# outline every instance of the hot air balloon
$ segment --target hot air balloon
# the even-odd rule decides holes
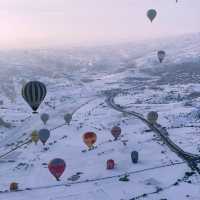
[[[152,111],[148,113],[147,117],[148,121],[152,124],[155,124],[158,118],[158,113],[154,111]]]
[[[157,52],[157,54],[158,58],[160,62],[161,64],[164,59],[166,55],[165,51],[161,51],[163,50]]]
[[[13,192],[18,190],[18,183],[14,182],[10,183],[10,191],[12,191]]]
[[[107,169],[110,169],[108,170],[113,169],[114,169],[115,165],[115,164],[114,160],[110,159],[108,160],[107,161]]]
[[[37,131],[34,131],[31,133],[31,137],[32,143],[33,141],[36,145],[39,140],[39,135]]]
[[[147,16],[150,20],[152,22],[156,16],[157,15],[157,11],[155,9],[151,9],[147,11]]]
[[[46,86],[42,83],[38,81],[30,81],[32,82],[28,82],[22,89],[22,95],[25,100],[29,105],[32,109],[34,114],[36,111],[40,105],[41,103],[44,99],[46,95]]]
[[[59,158],[54,158],[56,159],[51,160],[48,165],[48,168],[51,173],[56,179],[58,182],[59,180],[59,179],[65,170],[66,166],[65,162],[64,160]]]
[[[72,119],[72,114],[68,113],[67,112],[64,116],[64,118],[65,122],[69,125]]]
[[[133,151],[131,154],[131,158],[133,163],[137,163],[138,161],[138,156],[139,158],[138,153],[137,151]]]
[[[40,117],[44,124],[46,124],[49,119],[49,115],[47,113],[43,113],[43,115],[42,113]]]
[[[93,132],[87,132],[83,135],[83,139],[85,143],[89,148],[90,150],[92,148],[95,143],[97,139],[97,135]]]
[[[39,138],[40,140],[43,144],[44,146],[46,142],[50,136],[50,131],[47,129],[41,129],[39,132]]]
[[[111,133],[115,139],[116,140],[117,140],[121,133],[121,128],[117,126],[115,126],[111,129]]]

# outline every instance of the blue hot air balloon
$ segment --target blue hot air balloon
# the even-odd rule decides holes
[[[50,136],[50,131],[47,129],[41,129],[39,132],[39,138],[40,140],[43,144],[44,146],[45,144],[49,138]]]

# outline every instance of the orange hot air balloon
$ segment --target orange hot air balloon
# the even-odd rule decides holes
[[[97,135],[93,132],[86,132],[83,136],[84,143],[90,148],[88,149],[91,149],[95,143],[97,139]]]

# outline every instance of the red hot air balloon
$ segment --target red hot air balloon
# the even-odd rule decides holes
[[[115,139],[116,140],[117,140],[121,133],[121,128],[117,126],[115,126],[111,129],[111,133]]]
[[[110,159],[108,160],[107,161],[107,169],[110,169],[108,170],[113,169],[114,169],[115,164],[114,160]]]
[[[56,179],[58,182],[59,180],[59,179],[65,170],[66,166],[65,161],[63,159],[57,158],[52,160],[51,160],[49,164],[48,163],[48,168],[51,173]]]

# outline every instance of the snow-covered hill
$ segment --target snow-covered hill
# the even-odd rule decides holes
[[[200,175],[196,174],[190,175],[191,170],[180,158],[164,145],[160,139],[139,120],[116,111],[109,107],[105,101],[106,97],[114,91],[120,92],[115,101],[128,110],[134,110],[145,115],[151,110],[156,110],[159,115],[159,123],[168,130],[170,138],[177,144],[185,150],[193,153],[200,154],[199,139],[199,123],[200,119],[199,110],[200,86],[199,82],[200,78],[200,34],[194,34],[176,38],[153,41],[147,41],[137,44],[124,44],[112,46],[92,47],[87,49],[81,48],[61,50],[54,49],[48,50],[17,50],[1,51],[0,62],[1,72],[0,76],[1,84],[0,91],[1,95],[0,116],[5,122],[10,123],[10,127],[0,126],[0,191],[7,191],[11,182],[17,182],[22,191],[14,192],[0,192],[0,200],[30,200],[34,199],[57,200],[118,200],[128,200],[138,196],[142,199],[157,200],[166,199],[170,200],[181,199],[187,199],[196,200],[200,198]],[[42,124],[39,114],[33,115],[31,110],[21,97],[21,88],[28,80],[40,80],[46,84],[48,93],[38,113],[49,113],[50,118],[46,126]],[[39,142],[37,146],[32,143],[23,146],[3,157],[3,155],[29,139],[32,131],[46,127],[51,130],[49,139],[45,147]],[[49,172],[47,166],[50,160],[57,157],[64,159],[66,163],[66,169],[59,183]],[[88,148],[83,144],[82,135],[87,131],[94,131],[97,135],[96,149],[89,151],[82,151]],[[114,125],[119,125],[122,130],[122,135],[119,140],[114,141],[110,131]],[[161,64],[157,61],[157,52],[163,48],[167,54],[165,61]],[[107,159],[114,159],[116,163],[115,170],[106,170],[106,163]],[[73,113],[73,118],[69,126],[64,123],[63,115],[68,112]],[[139,162],[134,165],[131,160],[131,151],[139,151]],[[118,180],[127,173],[129,181],[125,182]]]

